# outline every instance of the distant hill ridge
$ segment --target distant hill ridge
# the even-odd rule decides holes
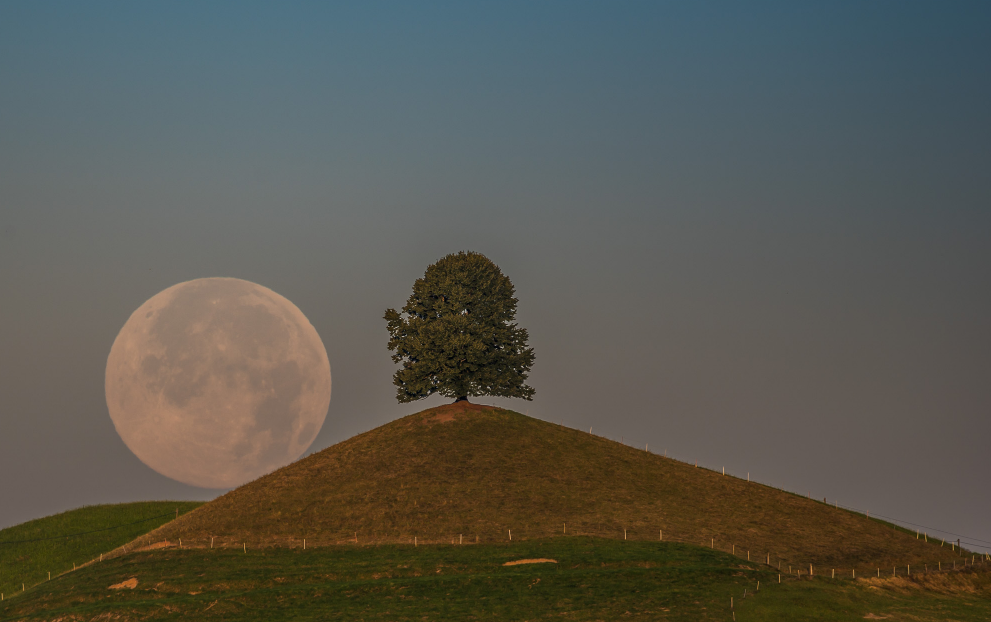
[[[137,546],[181,538],[185,546],[288,546],[345,544],[403,543],[501,541],[525,539],[567,534],[648,540],[674,540],[709,546],[776,563],[874,572],[875,567],[955,561],[959,553],[883,522],[770,487],[679,462],[597,436],[502,409],[460,402],[415,413],[347,440],[236,489],[134,542]]]

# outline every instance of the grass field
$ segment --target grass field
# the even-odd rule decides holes
[[[0,620],[156,620],[183,616],[199,620],[461,620],[613,620],[623,618],[650,620],[861,620],[869,615],[892,620],[986,620],[991,618],[991,573],[971,569],[929,575],[931,586],[905,578],[890,580],[833,580],[825,577],[801,578],[785,575],[779,585],[777,570],[721,552],[687,544],[602,539],[578,536],[484,545],[345,545],[312,549],[165,549],[133,553],[60,576],[0,605]],[[558,562],[505,566],[505,562],[536,558],[554,559]],[[137,580],[133,589],[107,589],[132,578]]]
[[[771,586],[764,596],[750,601],[745,615],[737,619],[765,622],[785,620],[812,620],[826,622],[872,619],[884,619],[894,622],[991,621],[991,570],[984,564],[971,568],[919,574],[908,577],[848,580],[832,580],[824,576],[812,580],[804,579]]]
[[[31,521],[0,530],[0,592],[7,597],[22,590],[22,584],[28,587],[48,578],[48,572],[53,577],[108,553],[145,533],[174,519],[176,509],[182,515],[201,505],[201,502],[185,502],[159,501],[90,506]]]

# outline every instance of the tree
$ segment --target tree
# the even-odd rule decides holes
[[[399,402],[411,402],[437,393],[466,402],[468,397],[484,395],[532,399],[535,390],[524,383],[534,361],[534,351],[527,345],[528,333],[514,322],[518,302],[512,282],[496,265],[482,254],[463,251],[448,255],[428,267],[423,277],[415,281],[412,294],[400,312],[389,308],[384,315],[391,338],[388,345],[393,361],[402,365],[393,378]]]

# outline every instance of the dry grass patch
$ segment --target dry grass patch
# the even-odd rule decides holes
[[[874,568],[951,562],[958,554],[883,522],[784,491],[673,460],[611,440],[502,409],[461,402],[416,413],[337,444],[235,490],[134,542],[139,545],[182,539],[185,546],[230,548],[299,548],[305,537],[308,547],[354,544],[496,543],[523,540],[561,535],[581,535],[645,541],[663,539],[711,547],[759,562],[769,559],[772,566],[835,569],[846,576],[866,574]]]

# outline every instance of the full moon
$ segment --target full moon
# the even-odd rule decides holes
[[[115,339],[107,361],[105,391],[110,416],[124,443],[142,462],[163,475],[188,484],[209,488],[232,488],[296,460],[312,443],[325,420],[331,396],[331,371],[326,351],[315,329],[293,302],[262,286],[235,278],[204,278],[177,284],[157,294],[134,311]]]

